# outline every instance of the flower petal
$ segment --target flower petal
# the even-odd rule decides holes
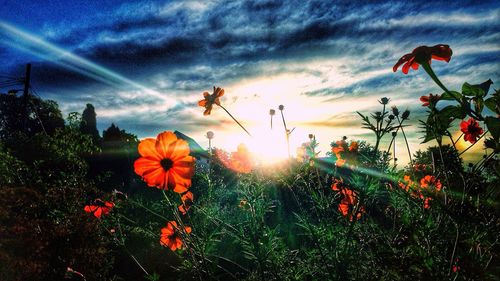
[[[164,158],[168,158],[171,156],[168,152],[168,150],[169,146],[177,140],[177,136],[172,132],[168,131],[164,131],[166,132],[161,133],[157,136],[156,143],[156,149],[162,159]]]
[[[134,162],[134,170],[136,174],[143,177],[144,175],[149,173],[157,169],[162,169],[162,168],[159,161],[148,158],[141,157]]]
[[[157,151],[155,146],[156,140],[152,138],[148,138],[143,140],[139,143],[138,150],[139,154],[143,157],[148,157],[160,160],[160,156]]]

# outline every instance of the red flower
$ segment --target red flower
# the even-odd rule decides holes
[[[189,155],[190,151],[188,143],[184,140],[180,139],[172,132],[163,132],[158,135],[156,139],[149,138],[141,141],[138,148],[139,152],[142,157],[136,160],[134,164],[134,169],[137,174],[140,175],[149,186],[155,186],[161,189],[167,190],[172,189],[179,194],[187,191],[191,184],[191,178],[194,172],[194,158]]]
[[[189,192],[184,193],[181,197],[182,204],[178,207],[178,209],[181,213],[185,215],[192,205],[193,203],[193,196],[192,192],[188,191]]]
[[[435,95],[432,94],[432,93],[428,95],[430,96],[422,96],[420,97],[420,101],[423,103],[422,106],[429,106],[430,104],[434,105],[439,101],[441,96],[439,94]]]
[[[472,144],[474,144],[477,140],[480,135],[483,134],[483,130],[479,125],[479,124],[475,119],[471,118],[467,121],[462,121],[460,124],[461,131],[464,133],[464,141],[468,141]]]
[[[413,53],[406,54],[400,58],[393,68],[393,71],[396,72],[400,65],[404,64],[402,71],[405,74],[407,74],[410,68],[410,67],[417,71],[419,64],[427,63],[431,64],[431,59],[442,60],[448,62],[450,61],[452,55],[452,51],[448,45],[439,44],[432,47],[424,46],[418,47],[411,52]]]
[[[212,108],[214,103],[220,106],[220,97],[224,95],[224,89],[217,87],[217,89],[214,85],[213,89],[213,93],[209,95],[208,91],[203,93],[204,99],[199,101],[198,104],[200,106],[205,107],[204,115],[210,115]]]
[[[108,215],[114,206],[114,202],[103,201],[100,199],[96,199],[90,204],[85,206],[84,209],[85,212],[92,213],[95,217],[99,218],[103,215]]]
[[[430,200],[431,202],[432,198],[428,197],[424,199],[424,209],[429,209],[430,207]]]
[[[351,222],[353,218],[354,207],[358,204],[358,200],[357,195],[354,191],[345,187],[342,180],[333,179],[335,180],[331,187],[335,191],[339,191],[343,196],[340,203],[339,202],[338,211],[345,217],[349,216]],[[359,206],[356,215],[356,219],[360,219],[365,210],[363,206]]]
[[[183,244],[180,233],[180,229],[175,221],[168,221],[167,226],[161,229],[160,242],[162,246],[168,247],[173,251],[174,251],[181,248]],[[191,227],[185,226],[184,231],[186,234],[191,233]]]
[[[434,186],[438,192],[439,191],[440,191],[442,187],[442,185],[439,179],[435,179],[437,178],[435,176],[427,175],[420,180],[420,184],[422,188],[427,188],[430,186]]]

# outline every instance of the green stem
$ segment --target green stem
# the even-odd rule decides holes
[[[402,125],[402,121],[400,120],[398,116],[396,116],[402,132],[407,148],[407,149],[409,156],[410,161],[410,165],[412,165],[413,161],[412,163],[411,151],[410,150],[408,141],[406,136]]]
[[[460,153],[457,155],[460,156],[467,151],[477,143],[478,143],[478,141],[486,135],[489,131],[487,130],[486,129],[485,133],[482,134],[476,141]]]
[[[239,123],[235,117],[223,106],[222,105],[218,105],[225,111],[226,111],[226,112],[241,128],[251,137],[253,136],[245,129],[243,125]]]

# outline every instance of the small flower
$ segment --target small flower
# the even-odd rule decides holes
[[[353,216],[354,208],[358,203],[357,194],[353,191],[347,188],[343,188],[340,193],[344,196],[340,203],[338,207],[339,212],[345,217],[349,216],[349,220],[351,221],[353,220]],[[365,211],[363,206],[360,206],[356,215],[356,219],[360,219],[362,215]]]
[[[331,186],[331,189],[334,191],[340,192],[344,187],[345,189],[344,183],[342,179],[337,179],[335,177]]]
[[[184,140],[180,139],[172,132],[166,131],[158,135],[156,139],[149,138],[141,141],[138,147],[139,154],[143,157],[136,160],[134,164],[134,171],[150,186],[154,186],[158,188],[166,190],[173,189],[174,192],[181,193],[186,192],[191,185],[191,178],[194,172],[194,157],[189,156],[190,151],[188,143]]]
[[[239,173],[250,173],[253,167],[253,160],[247,148],[244,144],[239,144],[236,152],[232,152],[229,157],[227,153],[219,149],[214,150],[217,157],[225,167]]]
[[[378,102],[383,105],[387,105],[390,99],[386,97],[384,97]]]
[[[402,120],[404,120],[408,119],[410,115],[410,111],[409,110],[405,110],[402,114]]]
[[[207,139],[213,139],[214,137],[214,133],[212,131],[208,131],[206,134]]]
[[[441,95],[438,94],[434,95],[431,93],[427,96],[422,96],[420,97],[420,101],[423,103],[422,106],[429,106],[429,105],[433,106],[440,100],[441,96]]]
[[[308,137],[310,137],[308,138],[312,140],[314,137],[314,135],[313,134],[309,134]]]
[[[430,64],[432,59],[440,60],[448,62],[450,61],[452,55],[452,51],[449,45],[440,44],[432,47],[424,46],[418,47],[411,52],[413,53],[406,54],[400,58],[393,68],[393,71],[396,72],[399,67],[403,64],[402,73],[407,74],[410,68],[417,70],[420,64],[426,63]]]
[[[95,217],[99,218],[103,215],[107,215],[111,212],[112,208],[116,205],[112,202],[107,201],[103,201],[100,199],[95,199],[91,204],[87,205],[84,207],[84,211],[88,213],[92,213]]]
[[[468,141],[472,144],[474,144],[477,140],[480,135],[483,134],[483,130],[479,125],[479,124],[475,119],[471,118],[467,121],[462,121],[460,124],[461,131],[464,133],[464,141]]]
[[[275,110],[274,109],[270,109],[269,113],[271,116],[275,115]]]
[[[279,107],[278,107],[280,111],[284,110],[284,105],[279,105]]]
[[[442,187],[442,185],[439,179],[438,180],[435,176],[427,175],[420,180],[420,184],[422,188],[427,188],[430,186],[434,186],[438,192],[439,191],[440,191]]]
[[[205,107],[204,115],[210,115],[212,108],[214,103],[220,106],[220,99],[224,94],[224,89],[217,87],[217,89],[214,85],[213,89],[213,93],[209,95],[208,91],[203,93],[204,99],[199,101],[198,104],[200,106]]]
[[[397,107],[396,106],[392,106],[392,112],[394,116],[399,116],[399,111]]]
[[[248,201],[244,199],[241,199],[239,203],[238,207],[243,209],[247,207],[248,203]]]
[[[160,242],[162,246],[168,247],[173,251],[182,248],[183,243],[181,238],[180,229],[177,225],[176,221],[168,221],[167,226],[161,229]],[[191,227],[186,226],[183,231],[187,234],[191,233]]]
[[[430,207],[430,201],[433,199],[429,197],[426,197],[424,200],[423,205],[424,203],[424,209],[429,209]]]
[[[188,209],[189,210],[193,203],[194,197],[192,192],[188,191],[189,192],[184,193],[181,197],[182,204],[178,207],[178,209],[183,215],[187,214]]]
[[[357,152],[359,147],[358,142],[354,141],[352,141],[349,147],[349,151],[352,152]]]

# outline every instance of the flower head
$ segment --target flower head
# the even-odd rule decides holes
[[[435,187],[437,191],[440,191],[442,187],[442,185],[439,179],[438,180],[435,176],[427,175],[420,180],[420,184],[422,188],[430,188],[428,187],[433,186]]]
[[[161,229],[160,242],[162,246],[168,247],[173,251],[182,248],[183,243],[181,238],[180,229],[175,221],[168,221],[167,226]],[[183,231],[187,234],[191,233],[191,227],[186,226]]]
[[[429,106],[429,105],[433,106],[440,100],[441,96],[438,94],[434,95],[431,93],[427,96],[422,96],[420,97],[420,101],[423,103],[422,106]]]
[[[483,130],[479,125],[479,124],[475,119],[471,118],[467,121],[462,121],[460,124],[461,131],[464,133],[464,140],[469,142],[473,144],[475,143],[480,135],[483,134]]]
[[[274,109],[270,109],[269,113],[271,116],[275,115],[275,110]]]
[[[188,191],[189,192],[184,193],[181,197],[182,204],[178,207],[178,209],[184,216],[193,204],[194,197],[192,192]]]
[[[378,102],[383,105],[387,105],[388,104],[390,99],[386,97],[382,97],[380,101]]]
[[[190,151],[188,143],[184,140],[180,139],[172,132],[166,131],[158,135],[156,139],[149,138],[141,141],[138,148],[141,157],[134,162],[134,171],[150,186],[154,186],[161,189],[167,190],[172,189],[178,193],[183,193],[187,191],[191,184],[191,178],[194,172],[194,157],[189,156]]]
[[[247,148],[244,144],[239,144],[236,152],[231,152],[230,156],[225,152],[219,149],[214,150],[217,157],[225,167],[239,173],[250,173],[253,167],[253,160]]]
[[[396,72],[399,67],[403,64],[402,73],[407,74],[410,68],[417,70],[420,64],[428,63],[429,64],[431,63],[431,59],[442,60],[448,62],[450,61],[452,55],[452,51],[449,45],[440,44],[432,47],[424,46],[418,47],[411,52],[413,53],[406,54],[400,58],[393,68],[393,71]]]
[[[198,104],[200,106],[205,107],[204,115],[210,115],[212,108],[214,103],[220,106],[220,99],[224,94],[224,89],[217,87],[217,89],[214,85],[213,89],[213,93],[209,95],[208,91],[203,93],[204,99],[199,101]]]
[[[112,202],[107,201],[103,201],[100,199],[94,199],[93,202],[88,205],[84,206],[84,211],[88,213],[92,213],[95,217],[99,218],[103,215],[108,215],[111,211],[115,204]]]
[[[207,139],[213,139],[214,137],[214,133],[212,131],[208,131],[206,134]]]
[[[284,105],[279,105],[279,107],[278,107],[280,111],[284,110]]]

